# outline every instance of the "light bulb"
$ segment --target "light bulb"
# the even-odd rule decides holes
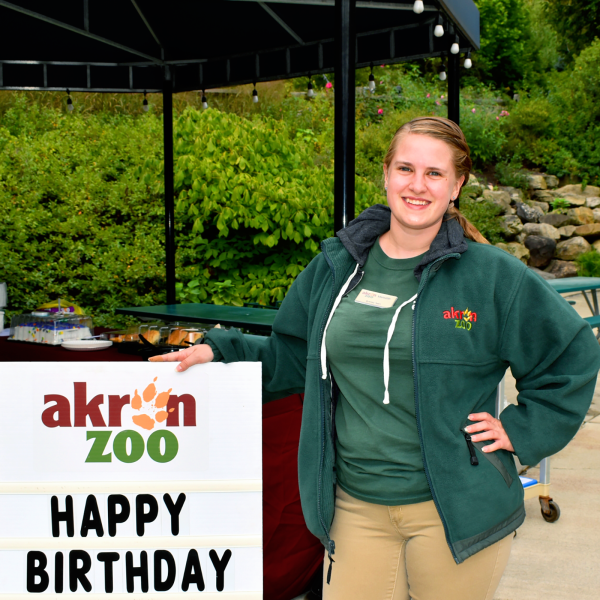
[[[67,99],[67,109],[70,113],[71,112],[75,109],[74,108],[73,102],[70,96]]]
[[[447,71],[443,70],[439,72],[439,78],[441,81],[445,81],[447,77],[446,72]]]
[[[434,34],[437,37],[442,37],[444,34],[444,30],[442,25],[440,24],[435,25]]]
[[[252,97],[253,103],[258,103],[259,99],[258,97],[258,93],[256,89],[257,88],[254,88],[252,93]]]
[[[459,48],[459,44],[455,42],[455,43],[452,44],[450,51],[453,54],[458,54],[460,49]]]
[[[373,92],[375,91],[376,87],[375,79],[373,73],[371,72],[369,76],[369,81],[368,86],[370,91]]]
[[[472,66],[472,61],[471,59],[467,57],[464,62],[464,66],[466,69],[470,69]]]
[[[149,108],[149,106],[148,101],[146,97],[146,93],[144,93],[144,97],[142,109],[144,112],[148,112]]]
[[[307,93],[307,97],[310,98],[314,98],[315,96],[315,94],[312,83],[310,81],[308,84]]]
[[[422,0],[416,0],[414,3],[413,8],[413,12],[417,14],[421,14],[424,10],[424,4]]]
[[[208,108],[208,104],[207,99],[204,93],[205,92],[203,92],[201,100],[203,110]]]

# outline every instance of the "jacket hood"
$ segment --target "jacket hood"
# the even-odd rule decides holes
[[[335,233],[345,248],[361,267],[365,264],[370,250],[379,236],[390,229],[391,211],[389,207],[381,204],[370,206],[364,211],[345,228]],[[440,229],[422,260],[414,271],[416,278],[420,280],[421,275],[428,264],[447,254],[454,253],[464,253],[468,248],[464,235],[463,229],[456,219],[450,219],[442,222]]]

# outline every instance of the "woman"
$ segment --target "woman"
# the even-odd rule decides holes
[[[589,326],[538,276],[517,259],[490,245],[452,206],[472,168],[467,143],[459,127],[447,119],[422,116],[402,126],[394,136],[383,165],[388,205],[371,206],[334,237],[323,242],[322,251],[295,281],[281,307],[269,338],[245,336],[235,331],[210,331],[205,344],[156,359],[181,361],[178,370],[207,361],[262,361],[265,400],[306,392],[299,450],[299,481],[303,510],[308,528],[323,542],[329,559],[324,599],[491,600],[508,560],[513,533],[524,520],[523,492],[511,453],[530,466],[562,449],[577,432],[591,401],[600,361],[599,346]],[[517,381],[519,405],[506,408],[500,420],[493,418],[496,389],[509,365]]]

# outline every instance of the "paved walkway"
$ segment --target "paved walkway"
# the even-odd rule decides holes
[[[561,509],[561,517],[556,523],[547,523],[542,519],[538,498],[525,501],[527,517],[514,541],[509,563],[494,600],[598,600],[600,596],[600,384],[597,384],[593,402],[584,424],[572,442],[551,460],[551,495]],[[568,299],[577,301],[575,308],[581,316],[591,316],[590,311],[580,294],[568,295]],[[516,395],[513,377],[508,373],[506,383],[506,393],[509,400],[515,401]],[[532,467],[527,474],[537,479],[540,470]]]

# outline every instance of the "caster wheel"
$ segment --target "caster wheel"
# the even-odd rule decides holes
[[[541,511],[543,519],[547,522],[552,523],[557,521],[560,517],[560,509],[558,505],[552,500],[550,500],[547,505],[549,510],[545,511],[543,507]]]

